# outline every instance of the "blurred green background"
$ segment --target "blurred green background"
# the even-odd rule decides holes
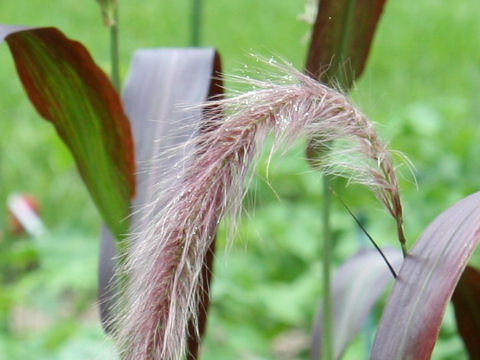
[[[39,118],[28,101],[18,79],[6,44],[1,44],[0,56],[0,360],[115,358],[112,347],[100,328],[95,301],[99,229],[101,220],[78,175],[71,157],[48,123]],[[414,164],[418,188],[406,166],[400,166],[407,236],[411,245],[425,227],[440,211],[479,188],[480,141],[480,2],[476,0],[456,2],[389,0],[379,25],[365,73],[352,93],[352,98],[378,125],[379,132],[395,149],[404,153]],[[202,359],[307,359],[311,327],[321,291],[321,186],[319,174],[310,169],[304,159],[304,144],[298,144],[290,153],[274,160],[268,175],[270,185],[266,184],[265,161],[261,164],[245,205],[246,212],[238,227],[238,239],[227,246],[222,235],[216,261],[212,305]],[[231,73],[253,62],[248,53],[282,56],[302,69],[307,49],[309,25],[296,18],[304,12],[304,0],[277,1],[273,0],[203,0],[201,46],[215,46],[222,55],[225,72]],[[0,1],[0,23],[58,27],[70,37],[84,43],[98,63],[108,72],[109,66],[108,32],[103,26],[96,1],[48,1]],[[121,0],[121,71],[125,79],[133,50],[143,47],[189,46],[191,39],[191,1]],[[38,240],[10,235],[7,230],[6,196],[16,192],[33,194],[38,199],[42,217],[50,233]],[[365,189],[352,186],[342,190],[342,196],[354,212],[365,217],[370,234],[382,245],[395,244],[394,224]],[[361,247],[353,221],[334,199],[335,263],[339,264]],[[466,359],[461,341],[456,334],[453,313],[448,309],[433,359]],[[367,358],[368,336],[362,333],[345,355],[350,360]],[[480,257],[477,251],[472,261],[479,267]],[[377,308],[373,321],[382,313]]]

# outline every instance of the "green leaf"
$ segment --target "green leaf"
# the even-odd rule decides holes
[[[121,239],[128,231],[128,223],[125,219],[130,215],[130,200],[135,192],[135,170],[133,141],[129,122],[124,112],[121,101],[105,73],[96,65],[86,49],[81,43],[66,38],[64,34],[55,28],[28,28],[0,25],[0,41],[5,39],[9,46],[14,59],[18,74],[31,101],[40,115],[54,125],[57,132],[70,150],[83,179],[105,221],[117,239]]]
[[[480,359],[480,271],[468,265],[463,273],[452,297],[452,301],[454,305],[455,315],[457,322],[458,330],[465,344],[471,359]]]
[[[331,84],[340,85],[344,90],[348,90],[363,71],[378,21],[382,12],[386,0],[322,0],[319,5],[318,14],[314,27],[306,66],[307,70],[317,78]]]
[[[457,284],[468,261],[480,240],[480,191],[460,201],[438,216],[426,229],[405,259],[386,306],[379,325],[372,353],[371,359],[376,360],[390,359],[395,360],[426,360],[431,358],[431,354],[439,332],[444,312]]]

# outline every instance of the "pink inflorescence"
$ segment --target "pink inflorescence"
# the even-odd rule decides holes
[[[317,164],[326,173],[348,177],[352,181],[364,184],[371,188],[397,222],[400,241],[404,242],[401,206],[397,181],[389,150],[379,139],[371,122],[340,93],[286,65],[275,62],[276,82],[239,78],[256,89],[230,98],[205,103],[205,130],[180,149],[187,155],[176,162],[171,170],[166,169],[156,197],[150,208],[150,219],[147,225],[134,234],[119,279],[128,279],[126,289],[120,292],[118,318],[114,320],[117,340],[125,360],[178,360],[184,355],[189,321],[195,321],[200,291],[202,263],[213,239],[220,220],[225,213],[235,218],[239,215],[245,191],[245,182],[268,136],[273,135],[274,140],[273,151],[292,144],[301,137],[315,139],[314,147],[330,149]],[[343,146],[332,146],[336,141]]]

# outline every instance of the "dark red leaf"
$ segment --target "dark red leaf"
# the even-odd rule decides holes
[[[124,112],[120,98],[103,71],[96,65],[86,49],[81,43],[68,39],[56,28],[30,28],[0,25],[0,40],[6,40],[12,53],[19,76],[30,99],[40,115],[52,123],[59,135],[69,148],[75,160],[80,173],[100,212],[117,239],[121,238],[128,232],[128,224],[125,220],[130,212],[130,199],[135,192],[133,141],[129,122]]]
[[[360,76],[363,71],[378,21],[382,12],[386,0],[320,0],[317,18],[314,27],[307,62],[306,69],[318,79],[331,83],[339,83],[345,90],[349,89],[355,80]]]
[[[414,246],[405,260],[384,311],[376,336],[371,358],[375,360],[396,359],[401,360],[416,359],[414,360],[430,359],[432,351],[438,335],[444,312],[468,260],[476,247],[480,239],[480,192],[469,196],[448,209],[437,217],[427,228]]]
[[[480,271],[468,265],[462,275],[453,294],[452,299],[454,306],[458,330],[465,344],[471,359],[480,359]]]

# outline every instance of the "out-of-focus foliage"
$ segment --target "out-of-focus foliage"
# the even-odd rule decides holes
[[[9,359],[77,359],[110,351],[96,319],[86,323],[82,320],[94,300],[96,285],[95,270],[100,218],[75,170],[73,161],[48,124],[39,121],[13,72],[13,64],[6,48],[0,48],[0,101],[1,117],[10,121],[0,121],[0,222],[3,235],[1,245],[0,322],[0,354],[10,354]],[[480,150],[479,141],[480,81],[479,24],[476,16],[480,11],[480,2],[473,0],[446,4],[433,0],[411,3],[400,0],[389,0],[379,25],[365,72],[353,92],[354,101],[379,125],[380,133],[390,140],[393,148],[403,151],[417,167],[418,191],[406,166],[401,167],[407,237],[411,245],[424,228],[440,211],[479,188]],[[211,312],[203,359],[306,359],[314,313],[321,292],[320,257],[320,221],[321,193],[319,176],[304,160],[304,143],[281,159],[273,159],[268,176],[263,161],[246,205],[246,213],[239,225],[239,239],[223,253],[226,243],[222,241],[217,255]],[[277,54],[303,67],[307,43],[302,41],[310,26],[295,19],[303,10],[304,1],[219,1],[204,2],[202,44],[217,47],[222,54],[227,74],[252,63],[245,53]],[[121,5],[121,67],[124,75],[134,49],[141,47],[170,46],[189,46],[190,1],[144,1],[122,0]],[[108,69],[108,34],[99,18],[96,1],[59,0],[54,2],[0,2],[1,22],[57,26],[70,36],[83,42],[99,64]],[[38,244],[26,239],[11,239],[5,232],[5,196],[14,191],[33,193],[40,199],[42,217],[51,231],[51,237]],[[370,233],[382,245],[395,244],[394,226],[367,192],[357,187],[338,190],[355,213],[365,214]],[[340,206],[334,203],[333,223],[336,241],[335,262],[339,264],[358,249],[354,223]],[[453,314],[449,308],[432,359],[467,359],[456,331]],[[11,320],[21,308],[41,313],[48,320],[42,331],[12,328]],[[345,359],[359,359],[369,341],[362,333],[347,352]],[[6,268],[14,269],[16,282],[8,281]],[[62,300],[74,311],[62,316]],[[480,258],[478,251],[472,260],[478,268]],[[25,266],[33,259],[39,266]]]
[[[4,239],[0,246],[1,255],[0,260],[1,281],[0,304],[0,352],[5,359],[72,359],[93,358],[101,352],[105,354],[113,353],[109,344],[104,340],[98,320],[97,310],[92,301],[96,293],[96,266],[97,238],[73,228],[59,228],[53,233],[34,240],[27,238]]]

